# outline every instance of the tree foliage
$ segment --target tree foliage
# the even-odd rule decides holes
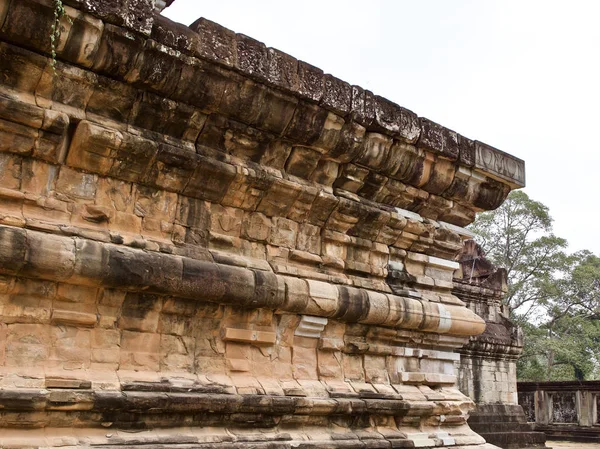
[[[570,257],[570,268],[564,277],[560,279],[556,282],[557,295],[552,302],[549,312],[551,316],[557,318],[567,314],[580,316],[592,319],[600,319],[600,258],[587,251],[580,251]]]
[[[500,267],[507,269],[509,288],[505,301],[513,317],[526,319],[541,305],[546,304],[550,296],[554,294],[555,287],[554,282],[555,274],[565,269],[568,259],[564,251],[567,245],[567,241],[552,234],[552,219],[546,206],[541,203],[531,199],[523,191],[514,191],[497,210],[481,214],[470,228],[477,236],[477,240],[485,250],[487,258]]]
[[[567,245],[566,240],[554,235],[552,231],[552,219],[546,206],[528,197],[524,192],[517,191],[511,193],[505,203],[497,210],[481,214],[471,227],[486,253],[486,257],[498,266],[507,268],[509,288],[505,301],[513,318],[523,327],[525,339],[524,353],[518,363],[518,378],[526,380],[548,380],[591,379],[600,377],[600,258],[588,251],[582,251],[569,255],[565,252]]]
[[[523,354],[518,362],[518,375],[521,380],[582,380],[599,378],[598,365],[600,353],[600,324],[598,320],[575,315],[565,315],[556,320],[547,322],[537,326],[527,323],[523,325],[526,340]]]

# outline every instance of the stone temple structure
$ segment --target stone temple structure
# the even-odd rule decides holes
[[[468,422],[471,428],[484,437],[486,441],[507,449],[545,447],[545,435],[541,432],[535,432],[517,398],[517,383],[516,362],[523,349],[523,336],[521,330],[508,319],[508,311],[503,311],[503,299],[507,291],[507,275],[504,269],[496,267],[487,260],[481,248],[472,240],[467,240],[459,256],[460,267],[455,273],[453,293],[466,303],[467,307],[485,320],[487,329],[481,334],[471,337],[469,343],[459,350],[461,356],[458,372],[460,390],[474,400],[476,407],[470,414]]]
[[[499,206],[511,189],[524,186],[524,162],[485,144],[460,135],[357,86],[353,86],[306,63],[202,18],[188,28],[155,14],[153,0],[68,0],[53,64],[51,40],[56,5],[50,0],[0,0],[0,447],[183,448],[241,448],[264,449],[446,447],[480,449],[492,447],[465,422],[475,403],[457,388],[458,349],[485,330],[485,321],[468,307],[454,278],[468,225],[478,212]]]

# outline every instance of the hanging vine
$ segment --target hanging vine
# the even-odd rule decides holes
[[[64,29],[60,23],[62,18],[65,17],[70,24],[73,24],[72,20],[66,13],[62,0],[54,0],[54,21],[51,28],[51,33],[50,37],[51,43],[51,66],[54,74],[56,75],[56,61],[57,52],[56,54],[57,47],[61,34]]]

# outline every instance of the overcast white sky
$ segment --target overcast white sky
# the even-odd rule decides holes
[[[203,16],[233,30],[246,34],[353,84],[357,84],[471,138],[483,141],[526,160],[527,194],[548,206],[555,220],[554,233],[569,240],[570,250],[588,249],[600,255],[600,135],[600,1],[505,0],[388,0],[354,1],[350,0],[238,1],[177,0],[163,14],[186,25]]]

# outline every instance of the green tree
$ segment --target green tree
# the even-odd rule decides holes
[[[556,281],[556,295],[550,303],[549,308],[549,312],[551,316],[555,320],[565,315],[574,315],[584,317],[590,319],[600,319],[600,258],[585,249],[570,256],[570,266],[565,276]]]
[[[524,351],[518,362],[518,379],[539,381],[548,380],[588,380],[598,377],[597,369],[599,360],[600,326],[600,321],[577,315],[564,315],[555,320],[550,320],[538,326],[526,322],[523,326],[524,333],[526,338]]]
[[[512,317],[521,322],[526,321],[541,305],[545,305],[550,298],[556,294],[555,278],[557,272],[563,271],[569,262],[564,250],[567,245],[567,241],[552,234],[552,219],[546,206],[539,202],[531,199],[523,191],[513,191],[498,209],[480,214],[470,228],[476,235],[476,239],[484,249],[487,258],[496,265],[507,270],[509,289],[505,302],[509,309]]]
[[[539,329],[545,333],[541,336],[535,332],[530,333],[528,339],[532,347],[536,347],[536,352],[531,352],[531,348],[527,348],[521,365],[525,371],[531,358],[525,356],[532,354],[545,359],[547,368],[544,379],[558,380],[573,379],[583,380],[597,377],[597,370],[600,355],[600,258],[587,251],[581,251],[569,257],[568,268],[562,277],[554,282],[554,296],[549,299],[546,308],[545,319]]]
[[[505,301],[512,317],[523,328],[525,340],[524,352],[518,363],[518,378],[526,380],[557,380],[597,378],[600,359],[600,258],[585,250],[571,255],[565,253],[566,241],[552,234],[552,219],[546,206],[528,197],[524,192],[517,191],[511,193],[504,204],[496,210],[481,214],[471,227],[489,259],[496,265],[507,269],[509,288]]]

